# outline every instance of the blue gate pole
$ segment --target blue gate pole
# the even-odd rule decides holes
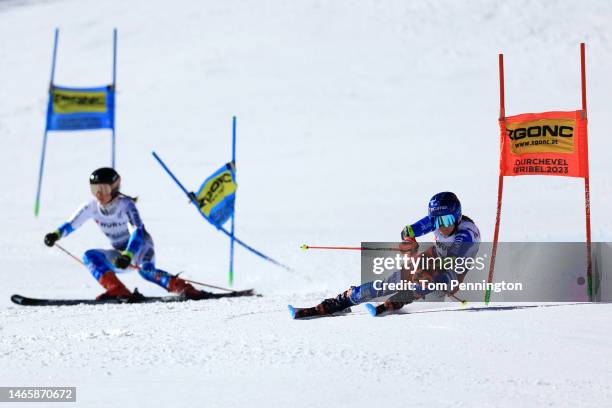
[[[236,206],[236,199],[234,202],[234,210],[231,218],[230,241],[230,251],[229,274],[229,282],[230,288],[233,284],[234,276],[234,244],[235,238],[234,234],[235,230],[235,217],[237,204]],[[234,115],[232,122],[232,161],[234,168],[235,181],[237,181],[236,154],[236,118]]]
[[[40,162],[36,196],[34,214],[35,212],[35,217],[38,217],[40,206],[40,198],[42,185],[42,181],[44,169],[44,165],[48,132],[48,127],[49,111],[47,111],[47,115],[46,120]],[[52,64],[50,76],[48,110],[52,109],[52,105],[50,100],[52,97],[52,92],[56,63],[59,29],[56,27],[54,35],[54,44],[52,58]]]
[[[116,165],[116,136],[115,131],[116,123],[115,119],[116,113],[116,95],[117,97],[116,88],[116,74],[117,36],[117,30],[118,29],[114,28],[113,33],[113,78],[112,82],[113,92],[113,115],[112,138],[112,158],[111,160],[113,169]]]
[[[201,216],[210,223],[214,225],[220,231],[230,238],[231,234],[224,228],[213,223],[201,210],[194,196],[187,191],[187,190],[166,165],[156,153],[152,152],[153,156],[167,173],[190,200],[190,201],[196,208]],[[270,262],[288,271],[292,271],[291,268],[283,264],[253,248],[234,236],[234,241],[249,251]]]

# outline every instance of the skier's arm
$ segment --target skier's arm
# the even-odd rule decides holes
[[[454,240],[452,244],[449,248],[447,254],[448,257],[465,257],[470,255],[470,253],[474,252],[474,248],[478,248],[479,243],[475,242],[471,234],[467,231],[459,231],[455,236]]]
[[[401,234],[402,240],[405,240],[409,238],[413,238],[421,236],[433,231],[434,229],[433,225],[429,216],[427,216],[412,224],[407,225],[402,231]]]
[[[57,231],[60,235],[60,237],[66,237],[81,226],[88,220],[93,216],[93,211],[95,208],[95,201],[91,201],[83,205],[77,210],[68,222],[66,222],[59,227]]]
[[[134,202],[130,200],[127,205],[126,211],[130,224],[134,229],[131,234],[126,250],[122,252],[122,255],[129,257],[130,262],[134,256],[141,248],[145,238],[145,229],[141,219],[138,211]]]
[[[46,245],[50,247],[54,245],[56,241],[63,237],[67,236],[75,230],[79,228],[85,221],[92,217],[92,206],[93,202],[89,202],[79,208],[69,221],[64,223],[56,230],[52,232],[45,235],[44,241]]]

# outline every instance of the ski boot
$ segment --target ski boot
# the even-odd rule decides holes
[[[350,289],[345,291],[338,295],[334,298],[330,298],[323,300],[320,304],[315,307],[317,311],[320,315],[324,315],[331,314],[343,311],[351,307],[352,303],[350,299]]]
[[[131,298],[132,294],[125,286],[117,277],[113,271],[109,270],[100,277],[99,282],[107,291],[101,294],[96,297],[96,300],[121,299],[125,299],[127,300]]]
[[[213,294],[209,292],[201,290],[196,289],[194,286],[182,279],[177,277],[174,277],[169,281],[167,290],[172,293],[175,293],[188,299],[193,300],[199,300],[204,299],[211,298]]]
[[[378,316],[384,313],[393,311],[401,309],[404,306],[411,303],[418,298],[414,291],[405,290],[397,293],[393,295],[383,303],[377,306],[370,304],[365,305],[372,316]]]
[[[304,308],[296,308],[291,305],[287,305],[293,319],[297,319],[315,317],[328,315],[339,312],[344,311],[350,312],[350,307],[353,305],[349,298],[350,294],[350,289],[336,296],[335,298],[324,299],[320,304],[314,307]]]

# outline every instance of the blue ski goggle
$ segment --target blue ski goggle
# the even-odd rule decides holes
[[[456,221],[456,219],[454,215],[450,214],[450,215],[437,216],[433,218],[433,223],[436,230],[442,226],[449,228],[448,227],[455,225]]]

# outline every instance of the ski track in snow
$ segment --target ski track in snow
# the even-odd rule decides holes
[[[0,241],[0,386],[77,386],[77,404],[53,404],[57,407],[247,407],[396,406],[609,407],[612,396],[610,304],[578,305],[471,313],[449,312],[402,314],[373,319],[361,305],[348,315],[304,321],[291,321],[285,305],[311,306],[359,281],[359,253],[299,251],[300,244],[350,244],[397,239],[401,227],[423,216],[429,196],[441,190],[458,191],[465,212],[477,221],[485,241],[493,236],[498,163],[498,52],[505,53],[507,113],[579,108],[579,41],[587,42],[587,59],[593,241],[610,241],[612,188],[609,154],[610,73],[612,69],[612,4],[608,1],[463,1],[287,0],[202,2],[198,1],[11,1],[0,2],[0,144],[0,209],[3,214]],[[231,115],[238,116],[237,236],[296,270],[287,273],[237,248],[235,288],[256,288],[265,297],[165,304],[33,308],[10,304],[12,293],[36,297],[93,297],[102,291],[86,270],[60,252],[43,246],[42,237],[65,220],[88,197],[87,174],[109,162],[109,137],[100,133],[49,135],[40,218],[32,215],[47,94],[53,28],[61,27],[56,83],[81,87],[110,82],[112,27],[119,28],[117,120],[118,166],[126,193],[139,196],[139,210],[156,244],[158,266],[188,277],[222,286],[227,278],[228,241],[203,222],[149,155],[155,149],[187,186],[193,189],[230,157]],[[584,241],[584,205],[581,179],[519,177],[506,180],[501,239],[509,241]],[[88,248],[108,246],[95,225],[88,224],[61,243],[78,255]],[[164,293],[132,272],[119,275],[128,286],[151,296]],[[406,310],[420,310],[434,306],[413,304]]]

